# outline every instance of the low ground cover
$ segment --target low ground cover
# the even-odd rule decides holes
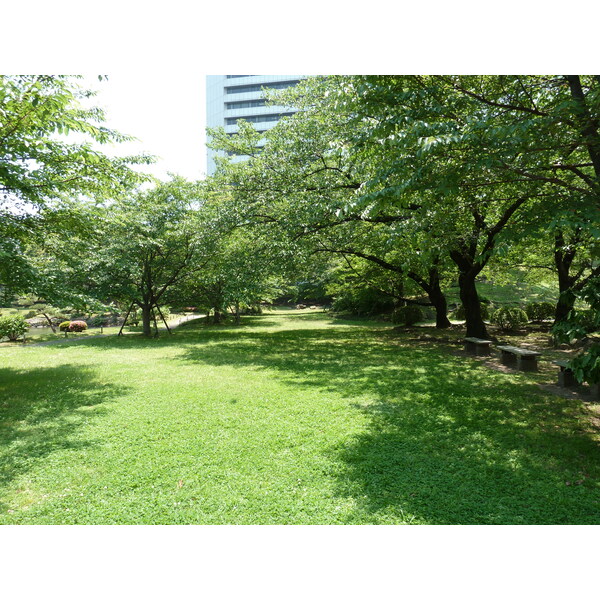
[[[191,322],[158,339],[109,336],[54,345],[2,348],[0,374],[0,524],[112,524],[362,524],[443,524],[600,523],[600,442],[590,406],[578,398],[557,396],[543,388],[551,376],[545,365],[539,373],[502,372],[462,354],[452,331],[446,339],[424,336],[415,328],[399,333],[388,323],[334,320],[322,312],[288,310],[243,319],[241,326],[209,326]]]

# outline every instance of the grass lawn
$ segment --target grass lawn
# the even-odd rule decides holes
[[[207,326],[190,323],[158,339],[110,336],[46,346],[0,348],[0,524],[442,524],[600,524],[600,443],[588,406],[577,399],[555,396],[539,388],[547,373],[503,373],[462,355],[455,345],[420,340],[412,330],[398,335],[389,324],[332,320],[325,313],[306,311],[281,311],[245,319],[240,326]]]

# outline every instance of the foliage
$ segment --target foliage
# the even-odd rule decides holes
[[[490,317],[490,312],[488,303],[481,302],[480,307],[481,315],[484,320],[488,320]],[[457,320],[465,320],[465,309],[463,305],[459,304],[454,314],[454,318]]]
[[[337,288],[336,295],[332,304],[332,310],[335,312],[345,312],[359,316],[376,315],[386,313],[393,309],[394,304],[393,299],[377,290],[367,286],[361,287],[352,287],[346,286]],[[330,289],[336,289],[333,285]]]
[[[505,330],[515,330],[528,323],[528,316],[521,308],[515,307],[501,307],[492,312],[491,321],[502,329]]]
[[[178,176],[169,181],[158,184],[153,188],[117,198],[108,206],[104,207],[95,222],[97,231],[85,240],[72,240],[73,247],[81,246],[78,255],[82,257],[75,272],[67,270],[78,289],[88,296],[93,295],[99,302],[114,301],[127,308],[138,307],[141,312],[141,320],[145,335],[150,335],[153,316],[160,320],[157,308],[165,303],[165,294],[190,279],[207,266],[216,253],[226,226],[221,226],[220,215],[199,184],[189,182]]]
[[[103,327],[107,326],[110,320],[110,316],[108,315],[95,315],[97,316],[93,316],[90,320],[90,326],[93,327]]]
[[[586,381],[591,384],[600,384],[600,344],[595,344],[586,352],[582,353],[573,359],[569,365],[573,372],[575,377],[580,383]]]
[[[413,305],[407,305],[398,307],[394,310],[392,319],[394,323],[410,326],[418,322],[423,320],[423,311],[419,306]]]
[[[583,288],[580,295],[580,300],[587,303],[590,308],[585,311],[572,310],[567,320],[555,323],[552,331],[557,341],[570,343],[578,339],[584,339],[590,332],[600,330],[600,278],[593,278]],[[572,367],[576,376],[580,382],[585,381],[591,384],[600,382],[599,358],[600,354],[600,343],[596,337],[586,350],[572,361]]]
[[[525,311],[529,320],[532,321],[544,321],[553,317],[556,306],[549,302],[542,301],[540,302],[534,302],[528,303],[525,307]]]
[[[0,339],[6,337],[11,341],[16,341],[28,331],[29,325],[21,315],[6,315],[4,316],[0,316]]]
[[[68,331],[71,332],[81,332],[86,330],[88,326],[86,322],[78,320],[73,320],[75,321],[71,321],[68,327]]]
[[[63,332],[66,332],[70,330],[71,321],[64,321],[59,324],[59,330]]]
[[[153,162],[149,156],[110,157],[97,149],[98,145],[125,142],[132,138],[105,127],[103,110],[89,105],[94,93],[79,86],[77,77],[41,75],[1,75],[0,80],[0,119],[2,130],[0,137],[0,287],[3,291],[22,292],[49,287],[32,262],[30,254],[32,245],[42,243],[48,232],[65,233],[82,225],[76,218],[81,197],[97,199],[110,197],[132,188],[148,178],[131,167]]]

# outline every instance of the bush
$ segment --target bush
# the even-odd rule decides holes
[[[393,299],[372,288],[367,288],[346,287],[339,289],[335,299],[332,304],[332,308],[334,312],[347,312],[359,316],[367,316],[380,314],[388,312],[393,309]]]
[[[64,321],[59,324],[59,330],[63,332],[69,331],[69,329],[71,322],[69,321]]]
[[[70,332],[81,332],[87,329],[87,323],[84,321],[77,320],[75,321],[71,321],[69,325],[68,330]]]
[[[454,314],[454,318],[457,320],[465,320],[466,316],[464,307],[461,303],[458,307]],[[488,307],[485,303],[480,303],[480,307],[482,319],[488,320],[490,316]]]
[[[555,305],[550,302],[543,301],[541,302],[532,302],[526,305],[525,311],[530,321],[541,321],[553,318],[555,311]]]
[[[575,309],[571,317],[572,321],[581,327],[585,333],[594,333],[600,329],[600,315],[591,309]]]
[[[9,315],[0,317],[0,339],[6,337],[11,341],[16,341],[26,333],[29,328],[29,325],[22,316],[18,315],[12,316]]]
[[[423,312],[419,306],[413,305],[407,305],[396,308],[393,313],[392,318],[393,323],[409,326],[423,320]]]
[[[106,315],[96,315],[90,319],[90,326],[93,327],[103,327],[107,326],[110,320],[110,316]]]
[[[25,319],[30,319],[35,317],[38,315],[38,311],[34,310],[29,310],[24,316]]]
[[[528,321],[528,316],[521,308],[515,307],[500,307],[492,315],[491,321],[502,329],[505,330],[512,330],[516,329],[520,326],[525,325]]]

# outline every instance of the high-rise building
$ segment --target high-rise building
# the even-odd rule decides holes
[[[283,106],[267,106],[263,92],[263,88],[282,89],[296,85],[301,77],[297,75],[280,75],[276,76],[256,75],[215,75],[206,77],[206,102],[207,112],[206,119],[207,127],[216,127],[223,126],[228,134],[238,132],[237,120],[242,118],[253,124],[258,131],[265,131],[273,127],[282,116],[293,114],[294,110]],[[212,175],[215,170],[215,163],[214,158],[217,153],[211,149],[207,148],[207,174]],[[242,160],[243,156],[237,159]]]

